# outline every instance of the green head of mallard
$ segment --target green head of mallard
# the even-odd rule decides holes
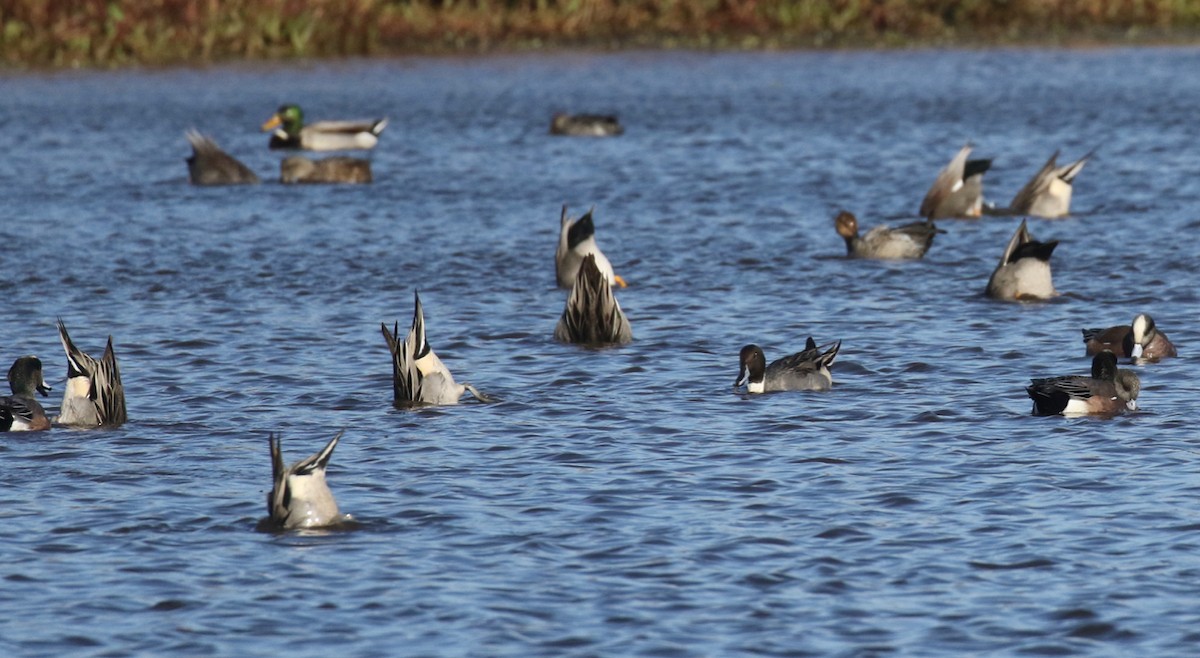
[[[263,124],[261,128],[263,132],[271,131],[281,126],[286,134],[290,136],[298,136],[303,126],[303,113],[298,105],[288,104],[280,107],[277,111],[268,121]]]

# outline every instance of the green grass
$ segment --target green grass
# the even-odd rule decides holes
[[[42,67],[154,65],[221,61],[563,48],[676,47],[757,48],[895,47],[916,44],[955,45],[1121,43],[1192,40],[1200,33],[1200,0],[618,0],[169,0],[48,2],[44,0],[0,0],[0,61],[10,67]]]

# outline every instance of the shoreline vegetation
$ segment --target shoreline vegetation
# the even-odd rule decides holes
[[[0,0],[0,68],[41,68],[149,66],[312,58],[391,56],[411,54],[466,54],[580,48],[601,50],[631,48],[783,49],[788,48],[897,48],[913,46],[1112,45],[1196,42],[1200,36],[1200,0],[467,0],[77,0],[69,3],[40,0]]]

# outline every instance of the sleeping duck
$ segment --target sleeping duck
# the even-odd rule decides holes
[[[285,184],[317,184],[328,183],[365,184],[373,182],[369,160],[339,156],[313,160],[299,155],[293,155],[281,160],[281,182]]]

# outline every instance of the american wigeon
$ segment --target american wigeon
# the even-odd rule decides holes
[[[394,403],[401,406],[424,405],[456,405],[465,392],[470,392],[477,400],[490,401],[472,385],[465,383],[456,383],[452,374],[432,349],[427,340],[422,305],[418,294],[414,292],[415,304],[413,319],[410,330],[402,343],[399,339],[398,322],[390,332],[384,323],[380,325],[392,358]]]
[[[343,521],[348,517],[341,515],[326,481],[326,468],[343,433],[339,432],[322,450],[285,468],[281,452],[281,438],[277,438],[273,433],[268,436],[272,464],[273,482],[272,488],[267,497],[267,507],[271,523],[277,527],[285,529],[326,527]]]
[[[322,121],[305,125],[301,108],[295,104],[282,105],[261,127],[264,132],[272,131],[269,149],[299,149],[313,151],[368,150],[377,146],[379,136],[387,124],[387,119],[356,121]]]
[[[0,397],[0,431],[38,431],[51,429],[51,423],[40,403],[36,400],[35,395],[39,393],[45,398],[52,388],[44,381],[41,360],[31,355],[17,358],[7,374],[12,396]]]
[[[859,236],[857,218],[849,212],[842,209],[835,218],[835,230],[845,241],[848,257],[858,258],[893,260],[921,259],[932,245],[935,235],[944,232],[936,227],[932,221],[916,222],[893,228],[884,225],[874,226],[864,237]]]
[[[1060,152],[1055,151],[1046,163],[1016,195],[1010,204],[1010,211],[1015,214],[1024,214],[1047,218],[1059,218],[1069,215],[1073,181],[1094,152],[1089,152],[1077,161],[1061,167],[1056,166],[1056,159]]]
[[[598,267],[595,254],[588,254],[583,259],[574,284],[554,333],[555,339],[563,342],[596,345],[624,344],[633,340],[629,322],[612,292],[612,288]]]
[[[193,154],[186,159],[191,184],[201,186],[247,184],[256,184],[260,182],[256,174],[243,164],[222,150],[212,139],[193,130],[184,133],[193,150]]]
[[[982,214],[983,202],[982,182],[984,173],[989,169],[992,161],[988,159],[967,160],[972,148],[969,144],[964,146],[939,173],[923,200],[919,210],[920,216],[930,219],[955,218],[977,218]]]
[[[552,118],[549,133],[553,135],[568,136],[586,136],[597,137],[621,135],[624,131],[617,117],[609,115],[555,113]]]
[[[1137,400],[1140,390],[1140,380],[1133,371],[1118,369],[1116,356],[1112,352],[1104,351],[1094,357],[1091,376],[1067,376],[1033,379],[1026,390],[1033,403],[1032,414],[1037,415],[1057,415],[1114,414],[1137,409]]]
[[[990,277],[986,289],[986,296],[1002,300],[1016,301],[1048,299],[1058,294],[1053,285],[1049,260],[1059,241],[1037,242],[1028,231],[1026,220],[1022,220],[1006,247],[999,262]]]
[[[1165,357],[1177,357],[1177,350],[1166,335],[1157,329],[1154,319],[1146,314],[1138,314],[1129,325],[1122,325],[1103,329],[1095,328],[1082,330],[1087,355],[1092,355],[1108,349],[1119,357],[1127,357],[1133,359],[1135,363],[1153,362]]]
[[[747,392],[753,394],[778,391],[799,390],[825,391],[831,388],[833,381],[829,368],[833,363],[840,349],[841,340],[819,348],[810,336],[803,351],[776,360],[767,365],[764,352],[758,345],[751,344],[743,347],[739,355],[739,374],[734,384],[735,388],[745,384]]]
[[[85,427],[107,426],[114,427],[125,423],[127,418],[125,397],[118,365],[110,335],[101,359],[97,360],[76,347],[71,340],[61,318],[57,323],[60,339],[68,360],[67,381],[59,415],[54,421],[61,424]]]
[[[558,287],[569,289],[574,285],[580,266],[585,256],[590,254],[595,256],[596,264],[610,285],[614,284],[626,288],[626,283],[620,276],[615,274],[610,262],[597,245],[594,234],[593,209],[589,209],[583,216],[577,219],[572,219],[567,215],[568,207],[563,204],[560,217],[560,234],[555,255],[555,268]]]
[[[280,164],[281,174],[281,182],[285,184],[366,184],[373,182],[369,160],[341,156],[337,156],[314,160],[298,155],[294,155],[283,159]]]

